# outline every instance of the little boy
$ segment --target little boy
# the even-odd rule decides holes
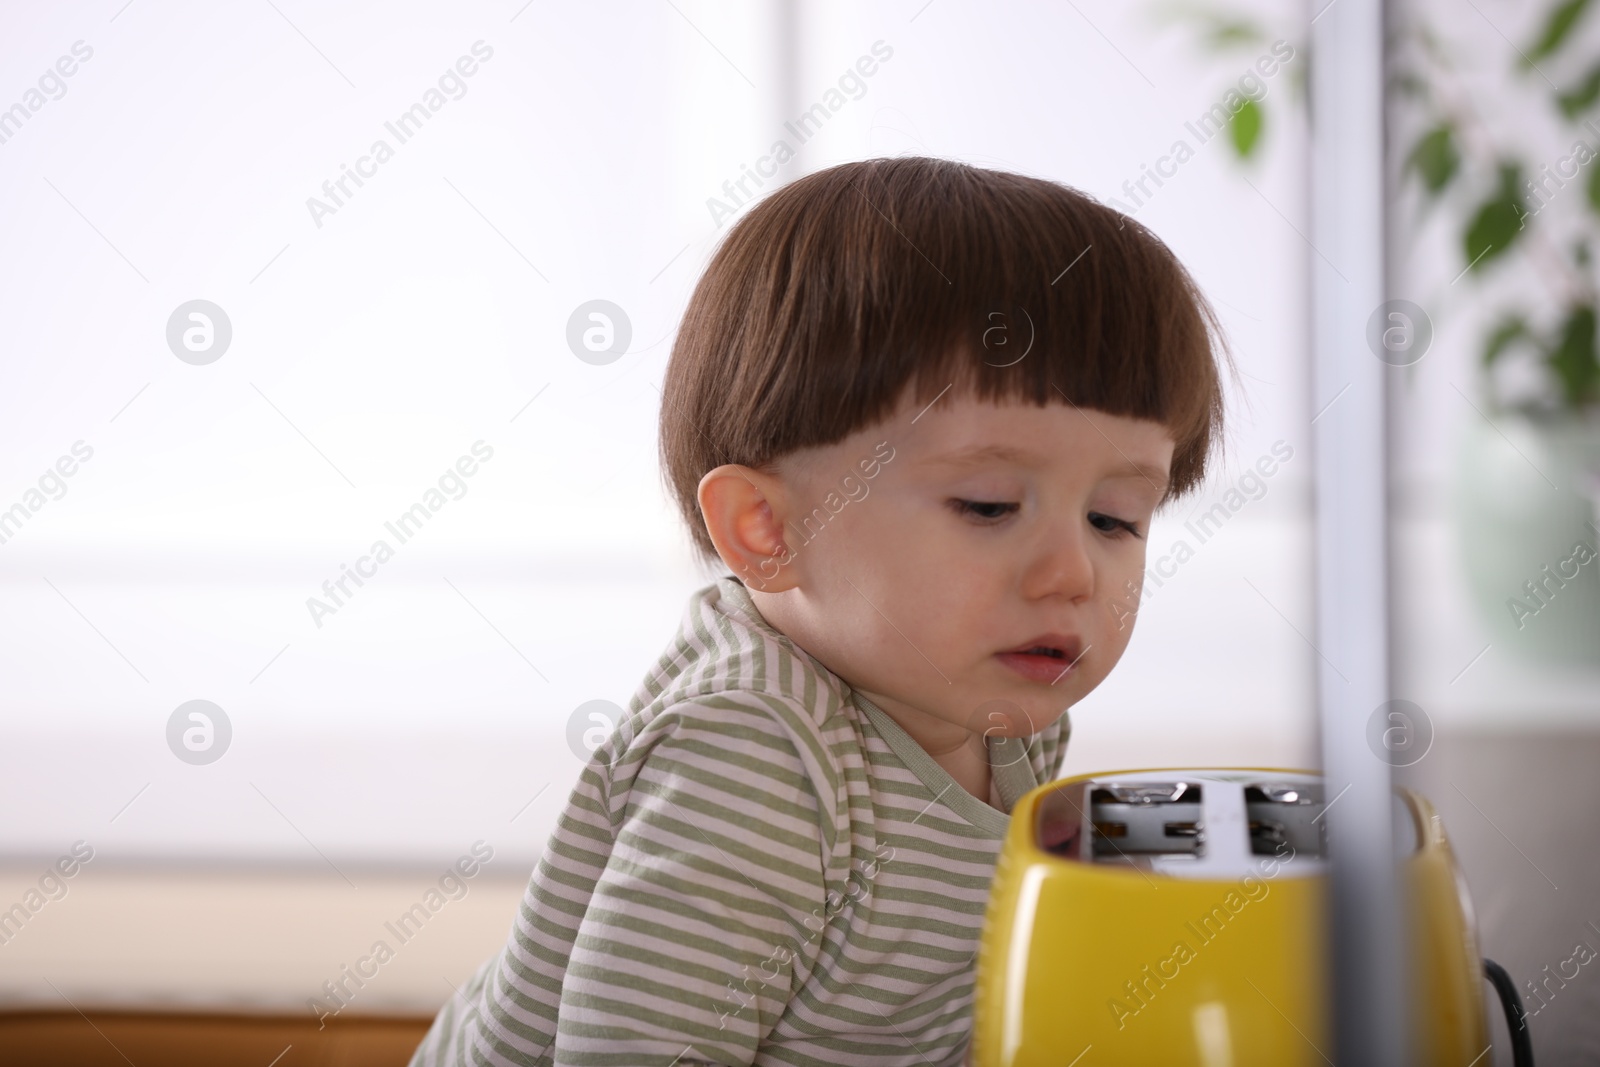
[[[774,191],[731,229],[692,295],[665,374],[660,440],[664,473],[700,554],[730,572],[692,596],[677,635],[629,702],[628,715],[581,773],[531,880],[507,943],[441,1011],[412,1064],[960,1064],[970,1038],[974,964],[991,877],[1012,804],[1026,791],[1058,776],[1068,736],[1067,709],[1100,684],[1125,650],[1139,602],[1148,525],[1155,509],[1197,487],[1222,428],[1216,316],[1169,249],[1139,224],[1058,183],[935,159],[899,157],[838,165]]]

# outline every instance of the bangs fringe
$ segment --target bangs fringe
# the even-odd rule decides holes
[[[953,386],[983,400],[1067,404],[1161,423],[1176,440],[1168,501],[1190,492],[1203,481],[1208,457],[1221,439],[1223,408],[1218,357],[1233,365],[1218,318],[1191,277],[1163,242],[1141,224],[1063,184],[943,160],[914,157],[857,161],[806,176],[770,194],[732,227],[695,289],[670,357],[663,389],[661,440],[663,473],[702,555],[717,558],[698,514],[697,487],[704,473],[726,462],[763,468],[793,451],[830,444],[889,417],[908,390],[920,407]]]

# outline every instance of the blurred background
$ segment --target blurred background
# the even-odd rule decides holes
[[[1155,521],[1139,629],[1118,671],[1076,708],[1066,773],[1165,765],[1316,766],[1311,423],[1337,399],[1309,387],[1308,34],[1324,3],[762,3],[656,0],[595,8],[534,2],[317,6],[283,0],[228,6],[114,0],[72,7],[5,5],[0,49],[0,194],[9,206],[0,269],[0,909],[25,900],[63,855],[78,861],[0,942],[0,1010],[299,1013],[474,847],[493,857],[360,991],[349,1012],[427,1018],[504,939],[526,878],[582,762],[672,635],[688,595],[714,575],[696,566],[656,467],[658,388],[682,307],[719,238],[756,197],[815,169],[870,156],[925,153],[1062,181],[1139,218],[1173,248],[1220,311],[1243,376],[1229,396],[1228,448],[1204,489]],[[1420,733],[1403,772],[1440,808],[1469,876],[1485,951],[1527,984],[1600,934],[1600,402],[1592,244],[1600,212],[1600,18],[1587,3],[1411,0],[1389,6],[1389,293],[1406,303],[1374,309],[1373,356],[1390,364],[1390,464],[1392,687]],[[1600,979],[1585,966],[1532,1020],[1540,1058],[1600,1056]]]

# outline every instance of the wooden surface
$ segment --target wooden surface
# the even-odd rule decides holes
[[[0,1013],[0,1057],[8,1067],[129,1067],[180,1067],[237,1064],[259,1067],[404,1067],[429,1026],[431,1018],[335,1018],[319,1031],[316,1021],[305,1016],[246,1016],[138,1013],[66,1012]]]

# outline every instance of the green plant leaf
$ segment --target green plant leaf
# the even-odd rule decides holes
[[[1524,69],[1531,67],[1537,60],[1551,55],[1561,47],[1589,5],[1590,0],[1567,0],[1551,10],[1537,41],[1526,50],[1521,63]]]
[[[1547,364],[1554,373],[1561,387],[1564,401],[1568,406],[1575,407],[1595,398],[1600,382],[1600,362],[1596,348],[1596,312],[1593,306],[1581,305],[1572,309],[1562,327],[1558,342],[1547,355]]]
[[[1413,71],[1399,71],[1392,76],[1389,83],[1391,92],[1397,95],[1404,95],[1415,99],[1424,100],[1429,97],[1429,85],[1425,79]]]
[[[1500,168],[1501,185],[1494,195],[1478,209],[1464,235],[1464,252],[1471,270],[1480,271],[1510,248],[1522,230],[1525,211],[1520,190],[1520,166],[1514,163],[1501,163]]]
[[[1512,314],[1503,317],[1490,334],[1486,342],[1482,358],[1483,367],[1489,367],[1515,342],[1535,342],[1525,319],[1521,315]]]
[[[1246,99],[1238,111],[1234,113],[1230,125],[1231,142],[1241,160],[1249,158],[1258,142],[1262,128],[1263,112],[1255,101]]]
[[[1570,121],[1594,104],[1600,97],[1600,63],[1596,63],[1576,88],[1557,94],[1557,104],[1565,117]]]
[[[1253,23],[1247,20],[1218,17],[1206,29],[1206,44],[1214,50],[1220,50],[1235,46],[1252,44],[1265,38],[1263,32]]]
[[[1214,50],[1220,51],[1235,46],[1250,44],[1265,39],[1265,31],[1256,23],[1235,13],[1199,4],[1187,3],[1152,4],[1151,11],[1157,22],[1167,24],[1196,23],[1202,44]]]
[[[1592,167],[1586,187],[1586,198],[1591,209],[1600,215],[1600,167]]]
[[[1413,148],[1407,159],[1407,165],[1419,174],[1427,191],[1436,196],[1441,192],[1457,172],[1460,160],[1451,126],[1447,123],[1440,125],[1423,136]]]

